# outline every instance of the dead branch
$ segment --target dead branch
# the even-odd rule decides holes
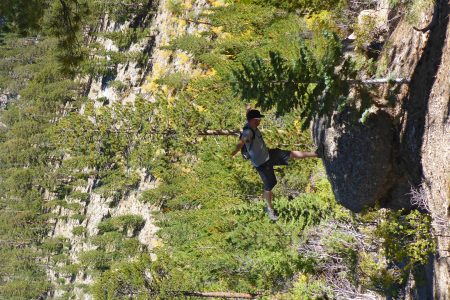
[[[192,296],[208,298],[217,298],[238,299],[254,299],[259,296],[263,294],[259,293],[248,293],[226,292],[208,292],[184,291],[180,291],[179,293],[185,296]]]
[[[148,131],[136,130],[122,129],[124,130],[118,129],[106,129],[102,130],[96,129],[88,129],[81,132],[93,132],[116,133],[140,133],[144,134],[165,135],[172,135],[178,133],[173,129],[169,129],[160,131],[154,130]],[[239,129],[207,129],[196,132],[198,136],[222,136],[239,135],[240,131]],[[63,129],[64,132],[75,132],[78,130],[68,129]]]
[[[235,135],[239,135],[240,131],[241,130],[236,129],[232,130],[221,129],[223,130],[207,130],[199,132],[198,131],[198,135],[203,136],[224,136]]]
[[[370,85],[383,84],[390,83],[405,84],[410,82],[410,79],[408,78],[381,78],[379,79],[357,80],[347,80],[348,83],[353,84],[363,84]]]

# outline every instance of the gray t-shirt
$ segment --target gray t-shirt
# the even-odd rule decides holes
[[[253,165],[257,167],[269,160],[269,152],[262,137],[262,135],[258,128],[254,129],[255,135],[253,139],[253,135],[251,129],[245,129],[242,134],[242,138],[245,142],[246,147]]]

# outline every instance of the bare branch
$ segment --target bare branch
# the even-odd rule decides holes
[[[363,84],[370,85],[383,84],[390,83],[405,84],[410,82],[410,79],[408,78],[381,78],[379,79],[357,80],[347,80],[348,83],[353,84]]]
[[[196,292],[184,291],[179,293],[185,296],[192,296],[210,298],[218,298],[237,299],[255,299],[256,297],[261,295],[261,293],[246,293],[226,292]]]

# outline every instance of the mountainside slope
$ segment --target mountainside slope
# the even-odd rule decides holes
[[[49,10],[44,17],[51,20],[43,36],[15,37],[13,16],[27,15],[25,1],[3,16],[5,5],[0,3],[0,61],[0,123],[0,261],[5,267],[0,272],[0,298],[17,299],[176,299],[204,292],[240,292],[281,300],[314,299],[449,299],[450,150],[449,145],[450,49],[449,6],[447,1],[418,0],[361,2],[338,0],[272,1],[152,0],[54,0],[49,7],[34,3],[30,6]],[[315,142],[323,158],[298,160],[276,170],[278,183],[274,190],[274,206],[281,218],[273,223],[265,216],[258,175],[247,161],[228,156],[237,141],[236,133],[244,122],[246,101],[265,110],[261,129],[268,146],[313,151]],[[313,117],[311,136],[305,129]],[[38,9],[30,20],[39,21]]]

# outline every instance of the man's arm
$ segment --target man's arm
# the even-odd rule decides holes
[[[232,151],[231,156],[234,157],[241,149],[245,144],[245,141],[242,139],[241,138],[236,146],[236,148]]]
[[[248,142],[251,142],[253,137],[252,135],[253,135],[249,129],[247,129],[243,131],[240,139],[236,147],[231,154],[232,158],[233,157],[235,156],[237,152],[239,152],[244,145]]]

